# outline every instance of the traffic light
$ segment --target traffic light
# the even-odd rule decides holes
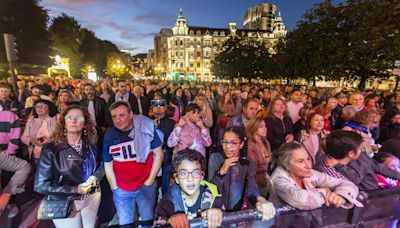
[[[10,62],[14,62],[19,59],[18,58],[17,54],[18,54],[16,39],[12,34],[9,34],[5,33],[4,36],[6,52],[7,56],[7,60]]]

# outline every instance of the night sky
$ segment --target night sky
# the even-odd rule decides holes
[[[242,26],[244,13],[249,8],[265,1],[255,0],[42,0],[41,5],[49,11],[50,16],[54,17],[63,12],[75,18],[80,22],[82,26],[90,29],[95,32],[96,36],[102,39],[110,40],[122,49],[130,49],[132,53],[146,52],[153,47],[153,37],[162,27],[170,28],[173,26],[178,14],[180,8],[182,8],[188,24],[192,25],[223,28],[227,28],[229,22],[236,22],[240,29]],[[314,4],[321,2],[321,0],[272,0],[266,2],[275,4],[281,13],[284,22],[288,30],[292,30],[306,10],[312,8]]]

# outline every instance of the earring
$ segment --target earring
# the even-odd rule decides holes
[[[83,131],[83,135],[86,136],[87,136],[87,130],[85,128]]]
[[[63,131],[65,136],[67,134],[67,130],[65,129]]]

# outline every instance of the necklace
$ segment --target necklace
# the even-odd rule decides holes
[[[82,146],[82,142],[81,141],[77,144],[70,144],[70,146],[80,154],[81,154]]]

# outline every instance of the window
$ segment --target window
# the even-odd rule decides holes
[[[194,33],[192,29],[189,33],[190,35],[194,35]]]
[[[225,36],[225,32],[221,32],[220,34],[221,36]]]
[[[197,62],[197,67],[200,67],[201,66],[200,62]]]
[[[201,31],[199,29],[197,32],[197,35],[201,35]]]
[[[218,36],[218,32],[216,31],[214,31],[213,35],[216,36]]]
[[[201,52],[199,51],[197,51],[197,57],[200,57],[201,56]]]
[[[193,68],[194,64],[192,63],[190,63],[190,67]]]
[[[181,39],[180,41],[180,46],[182,46],[183,45],[183,41]]]

